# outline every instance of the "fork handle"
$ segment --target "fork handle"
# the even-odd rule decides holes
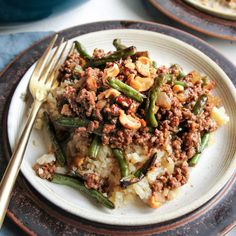
[[[17,177],[23,158],[26,148],[30,135],[35,119],[40,108],[43,102],[41,101],[35,100],[34,102],[30,113],[25,126],[17,144],[12,155],[4,174],[1,181],[0,186],[0,228],[2,226],[8,206],[10,201],[11,193]]]

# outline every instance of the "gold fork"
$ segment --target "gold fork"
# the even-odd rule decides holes
[[[58,86],[58,83],[56,79],[58,75],[58,71],[68,43],[67,41],[64,46],[62,44],[65,39],[62,39],[58,47],[56,47],[55,51],[51,57],[50,56],[53,47],[59,35],[55,35],[49,44],[42,56],[38,61],[34,70],[31,76],[29,84],[29,89],[31,93],[34,100],[30,113],[28,117],[24,128],[17,144],[16,145],[11,158],[6,169],[3,177],[0,184],[0,229],[2,225],[9,204],[11,193],[19,171],[23,158],[30,135],[35,119],[39,110],[44,102],[46,101],[48,93],[50,89]],[[73,44],[69,52],[70,54],[73,47]]]

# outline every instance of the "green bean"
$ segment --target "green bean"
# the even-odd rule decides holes
[[[163,84],[166,77],[163,74],[156,78],[154,84],[149,93],[149,100],[150,100],[148,109],[147,114],[147,121],[151,127],[156,127],[158,126],[158,122],[157,121],[154,112],[155,106],[156,100],[157,102],[158,95],[160,91],[160,89],[162,85]]]
[[[200,148],[196,154],[190,159],[189,164],[191,166],[195,166],[198,162],[200,158],[202,152],[206,146],[209,140],[209,138],[210,134],[208,133],[204,133],[201,138],[201,141]]]
[[[153,60],[152,62],[152,66],[156,69],[157,69],[157,62]]]
[[[196,154],[191,158],[189,162],[189,166],[193,167],[194,166],[197,164],[200,158],[201,154],[199,153]]]
[[[183,81],[174,81],[174,85],[180,85],[184,87],[187,87],[187,83]]]
[[[150,99],[149,95],[146,99],[145,104],[145,109],[146,115],[149,109],[150,103]]]
[[[113,150],[113,155],[114,155],[119,164],[120,169],[121,173],[121,176],[124,177],[128,176],[129,172],[128,165],[123,155],[123,153],[121,149],[113,149],[112,152]]]
[[[204,136],[201,137],[201,147],[200,152],[202,152],[207,145],[209,141],[210,133],[206,133],[202,135]]]
[[[77,117],[63,117],[62,116],[52,121],[56,124],[56,125],[69,128],[76,128],[86,126],[89,124],[89,121],[85,119],[81,119]]]
[[[60,127],[69,128],[74,129],[72,128],[86,127],[88,126],[90,121],[86,119],[81,119],[77,117],[65,117],[61,116],[56,119],[53,120],[53,123]],[[102,135],[103,126],[101,124],[101,126],[91,132],[92,133],[93,133],[100,136]]]
[[[61,147],[56,137],[55,129],[51,121],[47,112],[44,112],[44,115],[46,123],[46,127],[49,134],[50,139],[52,143],[53,148],[55,153],[56,161],[60,166],[64,166],[66,160],[65,155],[62,148]]]
[[[166,79],[166,83],[168,84],[172,83],[173,79],[173,75],[169,74],[167,74],[165,75]]]
[[[140,93],[136,90],[130,86],[124,83],[118,79],[112,78],[108,78],[107,80],[107,84],[111,87],[116,89],[125,94],[126,96],[131,98],[139,102],[142,102],[143,100],[144,95]]]
[[[194,106],[192,110],[193,114],[196,115],[200,115],[205,107],[208,99],[208,96],[205,94],[204,94],[200,96]]]
[[[138,182],[142,180],[146,174],[149,168],[155,163],[157,156],[156,152],[152,157],[145,162],[143,166],[139,169],[132,175],[130,175],[121,179],[120,181],[121,187],[125,187],[124,188],[130,185]]]
[[[142,178],[142,176],[145,176],[148,170],[155,162],[157,158],[157,154],[155,153],[151,158],[147,160],[141,168],[134,173],[134,176],[138,178]]]
[[[122,50],[116,51],[113,53],[109,55],[98,59],[94,58],[89,61],[86,65],[86,67],[98,67],[104,65],[108,62],[112,62],[122,59],[120,58],[125,58],[129,56],[131,56],[135,54],[137,50],[136,51],[136,47],[132,46],[127,48],[126,48]]]
[[[51,181],[54,183],[68,186],[76,189],[87,194],[88,195],[94,198],[100,203],[104,206],[110,209],[114,209],[115,207],[113,203],[106,197],[100,192],[94,189],[87,189],[83,182],[77,178],[72,177],[60,174],[54,174]]]
[[[87,52],[83,45],[79,42],[78,41],[74,41],[75,45],[75,46],[81,57],[82,57],[87,60],[91,60],[92,58]]]
[[[180,71],[178,76],[177,77],[178,80],[180,80],[185,77],[185,73],[182,71]]]
[[[179,80],[183,78],[184,76],[185,78],[185,75],[181,67],[177,64],[173,64],[170,68],[175,70],[174,74],[177,74],[177,80]]]
[[[95,136],[89,148],[89,156],[94,159],[96,159],[98,153],[100,148],[100,140],[99,136],[95,135]]]
[[[120,39],[114,39],[113,41],[113,45],[116,49],[118,52],[118,50],[122,50],[128,48],[126,46],[122,44]]]
[[[208,85],[210,81],[208,77],[209,76],[204,76],[202,79],[203,83],[203,87],[204,86]]]

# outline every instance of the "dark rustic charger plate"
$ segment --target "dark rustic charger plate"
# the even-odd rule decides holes
[[[89,221],[71,214],[62,210],[51,203],[42,196],[33,188],[30,185],[24,177],[20,174],[12,194],[11,201],[7,215],[19,226],[27,233],[31,235],[122,235],[120,234],[129,235],[159,234],[166,235],[215,235],[220,232],[222,234],[234,226],[236,222],[236,177],[235,175],[216,196],[200,208],[191,213],[176,219],[170,221],[157,224],[140,226],[122,226],[107,225]],[[164,25],[146,22],[122,21],[107,21],[82,25],[59,32],[66,39],[92,32],[111,29],[142,29],[161,33],[175,37],[197,48],[206,54],[220,66],[232,80],[236,86],[236,70],[235,66],[214,49],[203,41],[187,33]],[[3,164],[11,155],[7,134],[7,119],[8,109],[11,97],[18,83],[29,67],[39,58],[50,39],[50,36],[40,41],[22,53],[4,69],[0,75],[0,116],[3,122],[0,128],[0,160]],[[0,164],[0,174],[2,168]]]
[[[236,21],[229,20],[210,15],[195,8],[182,0],[147,0],[146,2],[153,8],[160,11],[172,19],[188,27],[205,34],[223,39],[234,40],[236,41]]]

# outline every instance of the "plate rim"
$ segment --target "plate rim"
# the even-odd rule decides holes
[[[147,0],[148,4],[150,4],[157,10],[158,10],[171,19],[187,27],[196,31],[204,34],[207,35],[222,39],[236,41],[236,37],[228,35],[220,34],[215,33],[202,28],[190,23],[185,21],[178,17],[172,14],[158,3],[157,4],[156,0]],[[210,15],[207,16],[213,17],[217,17],[215,18],[221,19],[226,21],[226,19],[225,19]],[[183,4],[185,4],[189,6],[186,2]],[[227,20],[233,22],[235,21],[229,20]],[[202,12],[200,13],[207,14],[203,12]],[[196,8],[193,9],[197,10]],[[190,7],[194,7],[192,6],[190,6]]]
[[[216,60],[223,59],[229,67],[234,68],[234,65],[227,59],[210,45],[197,37],[185,32],[181,30],[176,29],[172,27],[163,25],[164,24],[157,24],[153,22],[143,21],[128,21],[126,20],[122,21],[119,20],[115,21],[109,21],[95,22],[81,25],[60,31],[65,33],[68,31],[72,29],[78,29],[87,26],[95,27],[97,23],[100,29],[100,30],[104,30],[102,24],[105,24],[109,25],[110,23],[109,29],[115,29],[119,28],[119,29],[123,28],[130,27],[129,25],[135,24],[134,29],[136,29],[144,27],[150,28],[151,26],[149,25],[153,25],[154,29],[143,29],[146,30],[157,32],[169,30],[171,30],[166,34],[170,36],[173,32],[178,31],[182,36],[186,35],[186,39],[181,41],[184,41],[191,40],[191,43],[195,48],[201,46],[206,47],[208,52],[211,56],[207,55],[212,59],[213,55],[216,57],[214,61]],[[6,66],[4,70],[0,73],[0,77],[4,75],[5,72],[7,72],[7,69],[11,69],[11,67],[21,56],[26,54],[30,52],[30,49],[40,45],[41,42],[48,40],[51,36],[48,36],[37,42],[27,49],[20,53],[18,57],[17,57]],[[8,215],[11,215],[11,218],[16,220],[17,218],[16,219],[14,215],[9,209],[8,211]],[[98,30],[92,29],[92,31],[90,29],[89,32],[90,32],[100,31]],[[12,88],[13,92],[15,86],[12,87]],[[7,106],[5,106],[5,110],[7,110]],[[24,226],[23,222],[20,223]],[[229,71],[227,70],[229,74],[230,72]],[[226,68],[223,69],[227,69],[227,66]],[[197,44],[200,43],[200,45]],[[220,61],[219,64],[221,64]]]

